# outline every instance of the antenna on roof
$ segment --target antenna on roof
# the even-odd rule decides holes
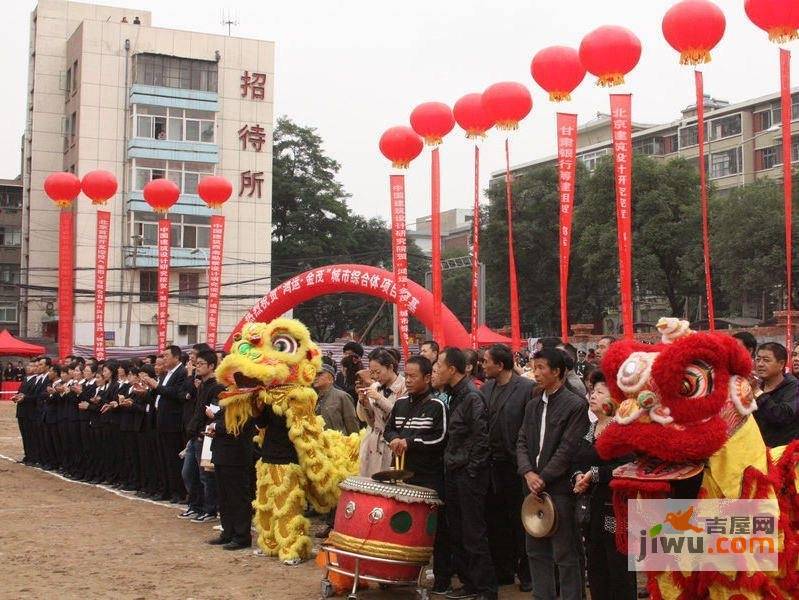
[[[221,24],[228,27],[228,35],[231,36],[231,30],[232,26],[238,26],[239,24],[238,15],[233,13],[230,11],[224,11],[223,9],[222,13]]]

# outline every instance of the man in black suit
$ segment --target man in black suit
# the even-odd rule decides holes
[[[518,473],[523,476],[530,492],[536,494],[546,492],[551,496],[557,512],[558,526],[553,536],[545,538],[526,537],[526,546],[532,579],[534,597],[541,600],[555,600],[554,565],[558,567],[560,586],[560,599],[565,600],[581,600],[584,589],[580,557],[584,553],[575,522],[574,499],[570,482],[571,462],[579,441],[587,432],[589,423],[585,400],[572,392],[565,385],[566,367],[564,354],[556,348],[544,348],[534,354],[534,374],[542,389],[528,405],[518,439],[517,450]]]
[[[36,451],[31,440],[31,432],[28,427],[28,416],[29,404],[26,400],[30,397],[30,392],[34,385],[33,380],[37,377],[33,373],[33,363],[30,361],[26,367],[26,377],[19,389],[12,399],[16,406],[16,416],[23,444],[23,457],[20,462],[29,465],[35,463],[35,455]]]
[[[165,371],[158,381],[148,377],[144,383],[152,389],[155,396],[156,424],[159,458],[165,478],[166,488],[162,498],[174,504],[180,503],[186,496],[181,474],[182,461],[179,454],[184,448],[182,415],[184,398],[181,393],[186,381],[187,373],[180,360],[182,352],[178,346],[170,345],[161,354]]]
[[[48,357],[42,357],[36,360],[36,377],[32,386],[29,413],[31,428],[38,451],[38,462],[42,468],[50,469],[53,458],[48,450],[45,420],[47,395],[47,389],[49,382],[47,374],[53,361]]]
[[[507,345],[497,344],[485,351],[483,366],[487,379],[481,391],[487,402],[489,411],[490,472],[490,484],[486,498],[486,518],[490,550],[499,585],[509,585],[514,583],[514,576],[518,576],[520,589],[526,592],[531,591],[530,571],[525,549],[524,532],[519,512],[523,501],[524,481],[517,473],[516,456],[516,444],[526,408],[533,395],[534,381],[520,376],[514,371],[513,353]]]

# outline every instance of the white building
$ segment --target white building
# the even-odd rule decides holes
[[[269,288],[270,267],[274,46],[273,42],[152,27],[150,12],[55,0],[41,0],[31,16],[27,121],[23,145],[24,192],[22,261],[20,279],[23,286],[22,335],[57,337],[58,210],[43,192],[43,181],[52,171],[69,170],[80,176],[97,168],[116,173],[120,190],[106,207],[112,214],[105,328],[108,345],[156,345],[156,217],[143,199],[141,189],[153,178],[168,177],[181,187],[180,202],[169,212],[173,224],[168,339],[180,344],[204,341],[210,211],[196,194],[197,181],[205,174],[225,175],[233,184],[233,195],[223,209],[226,222],[219,338],[221,343],[246,310]],[[74,341],[77,346],[92,346],[94,318],[95,208],[82,194],[76,204],[75,283],[76,293]]]

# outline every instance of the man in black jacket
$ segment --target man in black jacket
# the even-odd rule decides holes
[[[514,575],[518,576],[521,591],[531,592],[530,571],[525,549],[524,532],[520,516],[520,511],[524,494],[524,482],[517,472],[516,457],[516,444],[526,408],[533,395],[534,381],[520,376],[514,371],[513,353],[507,345],[497,344],[485,351],[483,366],[487,379],[481,391],[488,403],[489,418],[490,466],[490,485],[487,497],[486,514],[489,545],[499,585],[514,584]]]
[[[584,589],[580,564],[582,545],[575,525],[574,498],[569,480],[573,455],[581,438],[589,428],[585,399],[578,396],[565,387],[566,366],[563,352],[554,348],[544,348],[534,354],[534,370],[536,379],[543,389],[528,405],[518,439],[517,450],[518,473],[523,476],[530,492],[536,494],[546,491],[551,497],[557,510],[558,526],[552,537],[542,538],[526,537],[526,547],[530,565],[534,597],[539,600],[555,600],[554,565],[558,566],[561,600],[581,600]]]
[[[764,441],[767,446],[772,448],[788,444],[799,437],[799,414],[797,414],[797,380],[791,373],[784,373],[787,360],[787,352],[784,346],[778,343],[771,342],[760,345],[757,351],[755,363],[757,375],[760,381],[760,388],[755,392],[758,408],[754,415]]]
[[[446,443],[446,408],[440,400],[431,396],[431,380],[432,366],[429,360],[422,356],[412,356],[406,363],[404,376],[408,396],[397,399],[386,422],[384,437],[395,456],[405,456],[404,468],[415,474],[407,483],[435,490],[441,500],[445,500],[443,455]],[[451,591],[450,586],[452,575],[451,553],[444,506],[438,510],[433,562],[434,580],[433,593],[446,593]]]
[[[489,458],[488,417],[486,403],[480,392],[474,388],[466,374],[466,357],[459,348],[447,347],[439,354],[434,371],[433,385],[445,385],[450,394],[449,414],[447,426],[448,438],[444,455],[445,477],[445,492],[450,538],[454,550],[455,570],[464,585],[446,596],[449,598],[477,598],[481,600],[495,600],[497,596],[497,583],[488,545],[485,515],[485,501],[489,483]]]
[[[162,357],[165,373],[156,381],[148,376],[144,382],[153,392],[155,396],[154,405],[156,413],[156,428],[158,436],[158,452],[166,487],[162,499],[167,500],[174,504],[181,502],[186,495],[181,475],[182,461],[179,454],[183,449],[183,428],[182,423],[183,397],[180,393],[184,390],[187,374],[180,361],[181,351],[178,346],[172,345],[163,350]]]
[[[31,432],[28,427],[28,404],[27,400],[34,385],[34,380],[37,376],[33,374],[33,365],[30,361],[26,366],[26,377],[20,386],[18,393],[11,398],[16,405],[16,416],[21,437],[23,444],[23,458],[19,461],[27,465],[32,465],[35,461],[35,451],[31,438]]]

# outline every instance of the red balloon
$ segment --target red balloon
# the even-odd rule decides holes
[[[165,178],[161,178],[153,180],[146,184],[143,190],[143,195],[146,202],[153,208],[154,212],[165,214],[178,200],[180,193],[178,186],[170,180]]]
[[[60,207],[65,208],[69,207],[80,192],[81,186],[80,180],[74,174],[66,172],[56,172],[49,175],[44,182],[44,190],[48,197]]]
[[[452,111],[448,105],[440,102],[426,102],[415,107],[410,116],[410,124],[414,131],[424,139],[426,144],[433,146],[439,145],[442,141],[444,136],[454,129],[455,121]]]
[[[455,119],[458,124],[466,133],[466,137],[470,139],[479,138],[484,138],[488,130],[494,126],[494,121],[490,118],[485,109],[482,102],[482,95],[479,93],[472,93],[464,96],[454,103],[453,110],[453,114]]]
[[[707,0],[683,0],[670,8],[663,18],[662,29],[665,39],[676,50],[681,53],[680,64],[691,65],[710,62],[711,58],[710,51],[717,45],[724,35],[726,24],[726,20],[723,11],[715,4]]]
[[[592,31],[583,38],[579,51],[580,58],[587,71],[598,77],[597,85],[610,87],[624,83],[624,76],[636,66],[641,56],[641,42],[632,31],[620,26],[602,26]]]
[[[104,205],[117,192],[117,179],[113,173],[103,170],[96,170],[88,173],[82,178],[81,186],[84,194],[92,200],[92,204],[97,205]]]
[[[799,0],[745,0],[745,10],[748,17],[755,25],[769,33],[769,39],[777,43],[784,43],[799,38],[797,32],[799,25]]]
[[[231,182],[221,176],[206,176],[201,179],[197,187],[197,191],[202,200],[212,209],[220,208],[230,197],[233,190]]]
[[[412,128],[405,126],[397,126],[387,129],[382,135],[379,142],[379,148],[382,154],[387,158],[392,161],[392,166],[396,168],[407,168],[412,160],[416,158],[422,151],[424,145],[421,137],[416,134]]]
[[[566,46],[552,46],[540,50],[533,58],[531,64],[531,74],[538,85],[549,93],[550,100],[556,102],[571,100],[571,93],[584,79],[586,71],[581,62],[577,50]]]
[[[482,102],[488,116],[495,121],[497,128],[501,130],[513,130],[518,128],[518,123],[531,112],[533,102],[532,97],[527,87],[520,83],[514,82],[499,82],[488,87],[482,94]]]

